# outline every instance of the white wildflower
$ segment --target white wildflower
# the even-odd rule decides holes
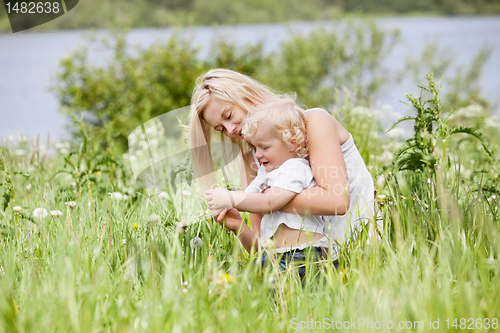
[[[385,183],[385,179],[384,176],[380,175],[377,178],[376,183],[379,188],[380,188],[384,187]]]
[[[57,210],[53,210],[49,213],[51,213],[52,218],[57,218],[61,216],[62,216],[63,213],[61,211]]]
[[[355,106],[351,111],[352,114],[366,117],[371,117],[372,115],[372,110],[371,110],[368,108],[361,106]]]
[[[29,193],[32,189],[32,185],[30,184],[29,183],[26,187],[26,188]]]
[[[387,134],[390,139],[396,139],[400,138],[404,136],[405,132],[402,128],[397,127],[395,128],[394,128],[390,131]]]
[[[198,237],[195,237],[190,240],[190,247],[194,249],[196,248],[200,248],[201,247],[203,243],[202,239]]]
[[[182,221],[180,222],[176,222],[174,223],[174,227],[177,232],[179,232],[186,228],[187,227],[187,223],[186,221]]]
[[[36,208],[33,212],[33,214],[35,218],[40,220],[46,217],[48,214],[47,210],[44,208]]]
[[[15,213],[20,213],[22,209],[22,207],[18,206],[14,206],[13,209]]]
[[[130,197],[126,194],[123,195],[123,200],[128,200],[129,198]]]
[[[168,194],[169,193],[162,191],[164,192],[162,192],[158,195],[159,199],[164,200],[168,200],[170,198]]]
[[[119,192],[111,192],[113,193],[108,193],[108,194],[112,200],[119,201],[123,200],[123,195]]]
[[[392,161],[393,157],[393,154],[386,149],[381,155],[381,160],[385,162],[389,162]]]
[[[127,245],[127,240],[126,239],[122,239],[122,245],[125,246]]]
[[[185,197],[189,197],[191,194],[192,193],[186,190],[182,192],[184,196]]]
[[[264,242],[263,247],[266,249],[271,249],[276,248],[275,242],[269,238]]]
[[[65,202],[65,205],[69,208],[74,209],[77,205],[78,204],[74,201],[68,201],[70,202]]]

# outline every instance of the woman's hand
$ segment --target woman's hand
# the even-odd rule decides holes
[[[207,201],[207,207],[213,211],[221,211],[225,209],[229,209],[233,208],[230,191],[224,188],[218,188],[214,189],[210,189],[205,192],[205,198]]]

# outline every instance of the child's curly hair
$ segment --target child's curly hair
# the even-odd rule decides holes
[[[289,147],[298,146],[295,151],[300,159],[308,156],[308,148],[306,144],[307,140],[306,131],[306,119],[303,110],[297,104],[293,95],[285,95],[269,102],[255,107],[254,112],[248,113],[243,122],[242,132],[247,140],[251,143],[253,138],[257,131],[259,123],[264,121],[273,126],[279,138]]]

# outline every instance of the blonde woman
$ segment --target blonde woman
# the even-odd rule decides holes
[[[303,215],[325,215],[330,218],[323,233],[328,235],[331,242],[335,259],[338,245],[350,237],[350,232],[372,219],[374,214],[374,188],[373,181],[354,143],[352,136],[327,111],[320,109],[310,109],[304,112],[306,123],[307,148],[311,167],[317,185],[303,190],[279,210],[282,212]],[[279,97],[268,88],[248,76],[226,69],[213,69],[198,79],[191,102],[190,144],[193,152],[193,163],[195,170],[195,176],[205,182],[207,189],[216,181],[209,178],[214,171],[210,147],[211,135],[211,128],[221,133],[221,140],[228,139],[239,146],[246,165],[245,172],[242,176],[242,184],[244,188],[256,177],[260,162],[256,157],[254,147],[245,141],[242,132],[244,118],[260,105],[271,102]],[[251,230],[244,222],[236,209],[232,208],[226,211],[212,211],[217,221],[237,235],[248,252],[260,250],[259,238],[262,214],[250,214]],[[274,238],[283,238],[282,234],[275,234]],[[270,209],[261,213],[270,214]],[[294,232],[283,228],[284,232]],[[293,244],[297,247],[303,244]]]

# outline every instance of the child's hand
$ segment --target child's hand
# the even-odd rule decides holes
[[[220,211],[225,209],[229,209],[233,208],[231,197],[231,193],[227,189],[221,188],[217,188],[215,189],[210,189],[205,192],[205,198],[207,201],[208,208],[214,211]]]

